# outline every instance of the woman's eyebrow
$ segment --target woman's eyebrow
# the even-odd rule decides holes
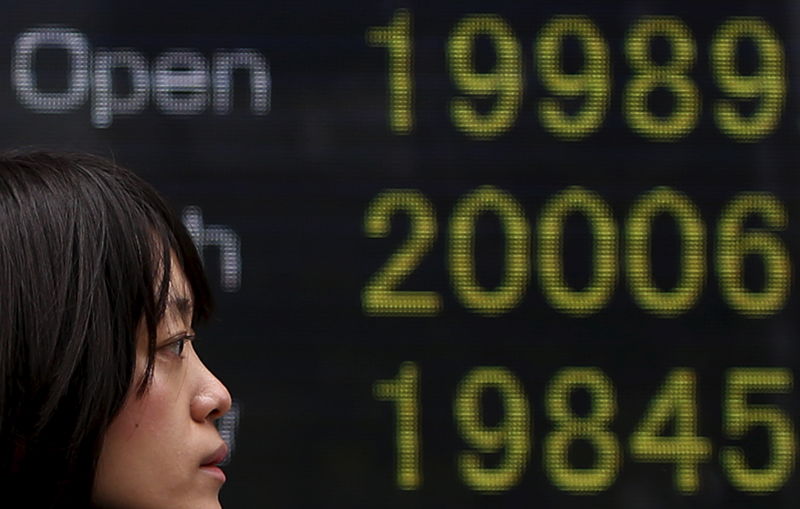
[[[167,303],[167,308],[173,307],[177,309],[184,317],[191,319],[193,304],[191,300],[185,297],[181,296],[169,296]]]

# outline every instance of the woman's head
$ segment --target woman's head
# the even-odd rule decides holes
[[[228,392],[204,367],[184,337],[193,335],[192,324],[208,316],[212,304],[198,255],[186,231],[156,192],[134,174],[105,159],[86,155],[37,152],[0,156],[0,431],[0,466],[3,483],[34,507],[88,505],[90,497],[99,505],[126,507],[202,507],[186,492],[183,499],[156,499],[171,492],[167,483],[197,482],[193,492],[205,492],[204,503],[216,504],[216,492],[209,499],[210,485],[217,491],[221,483],[199,466],[220,442],[212,421],[227,411],[230,403]],[[136,479],[139,468],[157,475],[139,477],[139,497],[125,497],[131,487],[122,481]],[[189,462],[196,463],[196,471],[189,473]]]

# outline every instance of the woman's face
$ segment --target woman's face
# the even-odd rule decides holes
[[[141,397],[136,397],[136,388],[145,368],[147,355],[147,341],[144,329],[140,330],[137,349],[136,376],[124,405],[107,430],[97,467],[92,497],[94,505],[108,509],[193,509],[220,508],[218,494],[225,476],[215,465],[225,453],[225,446],[214,424],[215,420],[225,414],[231,406],[231,397],[224,385],[206,368],[185,336],[192,336],[192,293],[181,269],[173,257],[169,301],[164,319],[159,323],[153,378],[147,392]]]

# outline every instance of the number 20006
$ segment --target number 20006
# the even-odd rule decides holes
[[[453,207],[447,240],[447,267],[456,299],[469,311],[486,316],[502,315],[516,308],[526,293],[533,267],[531,245],[535,245],[539,286],[549,306],[570,316],[587,316],[603,310],[614,293],[620,271],[624,272],[633,301],[645,312],[665,318],[677,317],[693,308],[703,292],[707,274],[706,227],[697,206],[686,194],[668,187],[658,187],[643,194],[633,203],[621,233],[606,201],[594,191],[576,185],[563,190],[544,203],[534,235],[522,206],[511,194],[492,186],[482,186],[464,195]],[[761,192],[741,192],[725,205],[718,219],[713,255],[721,297],[732,310],[746,317],[767,317],[781,310],[790,292],[791,264],[788,249],[778,233],[786,229],[788,218],[784,205],[772,194]],[[394,215],[406,215],[410,225],[407,239],[368,280],[362,291],[363,313],[374,316],[435,316],[442,311],[442,296],[434,291],[398,289],[431,249],[438,235],[435,208],[425,195],[414,189],[389,189],[378,194],[366,208],[363,229],[369,239],[389,236]],[[477,278],[475,251],[476,221],[484,214],[496,217],[504,236],[503,273],[498,286],[485,288]],[[572,287],[564,274],[563,240],[567,218],[576,214],[586,218],[593,240],[589,282],[582,288]],[[675,223],[680,249],[677,280],[672,288],[662,288],[655,282],[651,252],[654,220],[663,214]],[[763,286],[751,288],[745,282],[745,261],[747,257],[758,259],[763,267]]]

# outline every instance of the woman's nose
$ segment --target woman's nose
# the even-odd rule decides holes
[[[196,358],[200,379],[198,389],[192,400],[191,407],[192,418],[197,422],[210,421],[214,421],[224,415],[230,410],[232,403],[231,395],[225,386],[202,362],[199,358]]]

